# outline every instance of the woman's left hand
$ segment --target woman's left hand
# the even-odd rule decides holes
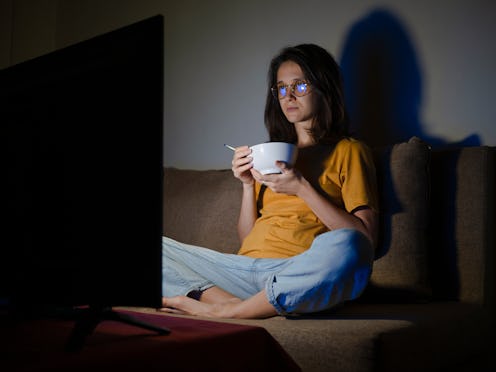
[[[271,174],[263,175],[254,169],[251,169],[251,173],[257,182],[264,184],[273,191],[279,193],[283,193],[289,195],[297,195],[303,184],[303,176],[294,168],[289,168],[285,162],[277,161],[276,166],[281,169],[282,173],[278,174]]]

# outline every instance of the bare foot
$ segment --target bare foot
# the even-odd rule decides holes
[[[220,301],[215,303],[199,301],[186,296],[162,297],[162,303],[163,307],[161,311],[178,314],[201,316],[215,318],[265,318],[274,316],[278,314],[276,309],[268,301],[265,290],[263,290],[255,295],[245,300],[234,297],[223,297]]]
[[[242,302],[238,299],[235,300],[231,299],[222,303],[207,303],[195,300],[186,296],[176,296],[174,297],[163,297],[162,302],[163,308],[158,311],[160,311],[177,314],[200,316],[216,318],[229,317],[228,310],[231,304]]]

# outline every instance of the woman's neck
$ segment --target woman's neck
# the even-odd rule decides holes
[[[309,125],[295,124],[295,127],[298,140],[297,145],[300,148],[308,147],[314,145],[315,143],[314,139],[313,138],[310,133],[311,123]]]

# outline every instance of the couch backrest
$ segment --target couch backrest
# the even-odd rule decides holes
[[[431,163],[431,214],[429,255],[431,283],[435,297],[454,300],[459,300],[486,305],[494,307],[494,290],[495,232],[496,228],[495,219],[495,177],[496,165],[495,160],[496,148],[481,146],[433,151]]]
[[[242,187],[239,181],[233,177],[231,170],[183,170],[172,168],[165,168],[164,175],[164,222],[163,229],[164,235],[186,243],[205,247],[228,253],[235,253],[239,250],[240,244],[236,228],[239,214],[242,191]]]
[[[378,245],[371,279],[366,294],[367,300],[374,301],[380,300],[395,301],[423,301],[431,295],[431,288],[429,282],[427,258],[430,182],[429,174],[430,158],[430,146],[416,137],[412,137],[409,141],[386,147],[374,149],[374,157],[377,174],[380,206],[380,224]]]

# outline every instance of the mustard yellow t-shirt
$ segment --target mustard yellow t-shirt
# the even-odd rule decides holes
[[[370,149],[360,141],[350,138],[344,138],[333,147],[329,146],[316,146],[309,149],[300,149],[297,162],[295,166],[312,185],[332,202],[339,207],[351,212],[359,207],[368,206],[374,210],[378,210],[378,202],[375,169]],[[260,211],[261,215],[256,221],[250,233],[244,240],[238,254],[260,258],[281,258],[290,257],[301,253],[308,249],[316,236],[328,230],[300,197],[272,192],[268,187],[263,196],[263,207]],[[256,184],[256,198],[260,191],[260,185]]]

